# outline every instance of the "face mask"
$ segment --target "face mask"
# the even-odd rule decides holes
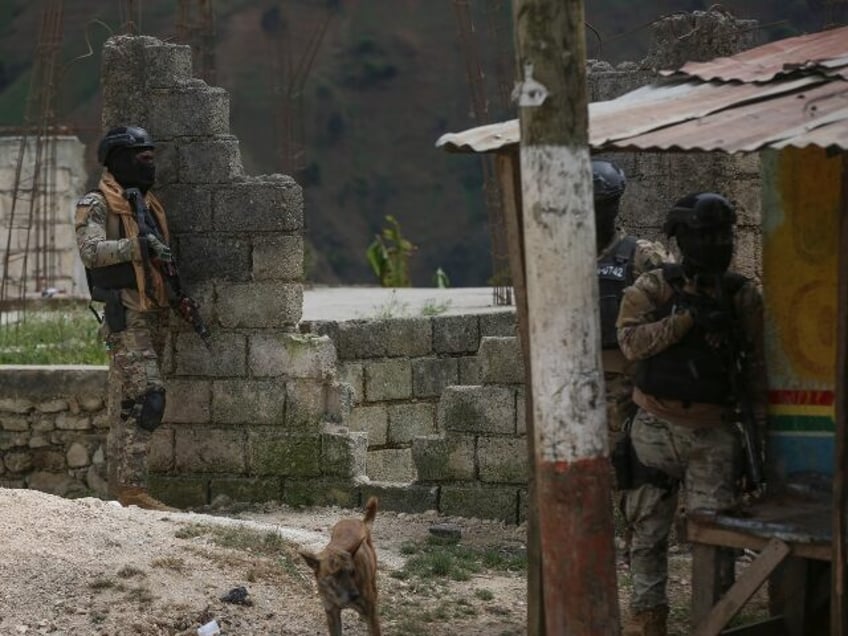
[[[616,230],[616,220],[619,209],[619,203],[618,199],[595,202],[596,247],[598,253],[608,246],[614,235]]]
[[[720,275],[727,271],[733,256],[733,239],[732,230],[728,229],[692,231],[680,232],[677,237],[678,244],[683,255],[683,264],[684,270],[688,276],[701,275]]]
[[[118,148],[111,153],[107,163],[107,167],[118,183],[125,188],[136,187],[145,192],[155,183],[155,165],[151,163],[145,163],[138,160],[137,155],[140,149],[126,148]]]

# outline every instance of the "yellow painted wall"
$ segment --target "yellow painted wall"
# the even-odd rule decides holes
[[[778,389],[833,389],[836,353],[837,269],[841,183],[841,158],[828,156],[819,148],[791,149],[763,154],[763,282],[766,311],[770,385]]]

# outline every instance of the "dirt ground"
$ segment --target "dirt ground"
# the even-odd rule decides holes
[[[298,549],[318,550],[327,542],[331,525],[341,517],[362,515],[361,511],[322,508],[303,510],[268,505],[240,510],[228,505],[208,513],[155,513],[92,498],[69,500],[35,491],[0,489],[0,635],[64,634],[99,635],[129,634],[194,636],[200,626],[214,620],[224,635],[326,635],[325,620],[310,571],[297,553]],[[521,568],[484,567],[463,579],[409,573],[410,560],[427,541],[434,524],[461,531],[460,545],[499,563],[525,555],[525,528],[496,522],[379,511],[374,526],[374,542],[378,553],[381,612],[384,635],[472,636],[508,636],[525,634],[526,574]],[[688,552],[684,546],[673,546],[670,565],[672,605],[670,634],[688,634]],[[353,611],[343,612],[346,636],[365,636],[368,630]],[[625,562],[618,561],[622,603],[625,608],[629,578]],[[221,600],[241,586],[247,593],[247,604]],[[438,571],[438,558],[430,564]]]

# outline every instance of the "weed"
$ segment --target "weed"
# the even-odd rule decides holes
[[[480,588],[475,590],[474,595],[477,598],[484,601],[490,601],[494,599],[494,595],[492,591],[484,588]]]
[[[411,283],[408,271],[408,263],[410,255],[418,248],[402,236],[400,225],[396,218],[391,215],[386,215],[385,219],[388,224],[376,237],[366,251],[367,260],[382,287],[410,287]]]
[[[399,301],[395,291],[392,291],[390,299],[383,305],[374,307],[373,319],[387,319],[405,316],[409,314],[409,304]]]
[[[179,557],[168,556],[156,559],[151,562],[151,567],[166,569],[181,573],[185,571],[186,567],[185,560]]]
[[[116,586],[115,581],[108,577],[97,577],[89,583],[89,587],[93,590],[104,590],[113,588]]]
[[[421,315],[426,316],[436,316],[445,313],[449,308],[451,304],[451,300],[447,300],[442,302],[438,302],[434,299],[426,299],[421,311]]]
[[[126,599],[137,603],[140,605],[150,605],[155,599],[155,597],[150,589],[145,586],[138,586],[128,590],[126,593]]]
[[[404,580],[412,579],[448,578],[457,581],[467,581],[475,574],[485,569],[501,571],[520,571],[526,569],[526,554],[522,551],[512,552],[505,548],[489,548],[481,549],[439,539],[431,536],[426,543],[420,544],[406,543],[401,546],[401,552],[410,556],[403,568],[392,573],[392,577]]]
[[[125,579],[135,577],[143,577],[147,574],[142,570],[134,566],[127,565],[123,567],[117,572],[117,577]]]
[[[83,305],[57,311],[45,311],[27,314],[25,320],[0,324],[0,364],[91,364],[104,365],[108,363],[108,354],[97,333],[98,325],[89,311]]]

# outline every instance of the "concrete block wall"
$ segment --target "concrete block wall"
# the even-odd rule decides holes
[[[192,76],[191,48],[143,36],[110,37],[103,49],[102,89],[103,97],[102,127],[137,123],[150,131],[157,144],[157,192],[166,207],[183,284],[198,303],[212,334],[212,347],[208,351],[194,332],[174,316],[163,367],[169,397],[163,426],[156,432],[151,460],[151,487],[163,500],[181,506],[200,506],[220,495],[249,500],[277,499],[293,503],[350,502],[355,493],[355,482],[365,471],[365,436],[340,427],[350,412],[349,387],[335,380],[335,348],[328,338],[296,333],[302,313],[303,243],[303,192],[293,178],[283,175],[247,176],[242,166],[238,140],[229,130],[229,94]]]
[[[481,314],[343,321],[306,321],[301,324],[301,331],[328,337],[335,343],[338,356],[337,379],[351,388],[352,407],[346,425],[350,430],[363,433],[367,438],[366,474],[371,482],[411,484],[418,477],[412,451],[415,437],[437,434],[440,430],[438,416],[439,403],[445,390],[456,385],[473,385],[479,383],[480,369],[476,356],[482,337],[515,335],[515,313],[508,309]]]

